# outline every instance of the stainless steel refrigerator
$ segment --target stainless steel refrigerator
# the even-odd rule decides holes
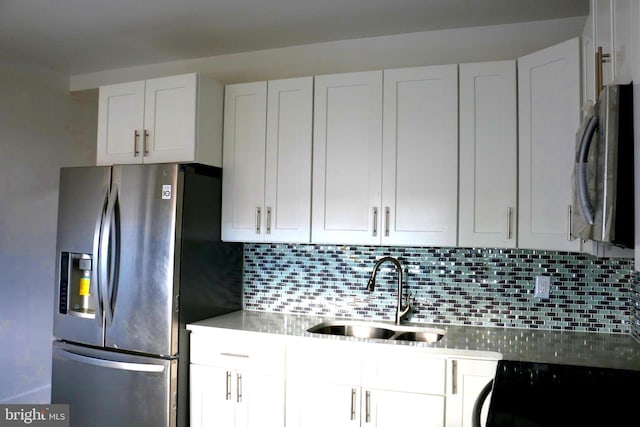
[[[188,335],[185,324],[240,309],[242,305],[242,245],[220,241],[221,169],[197,164],[153,164],[62,168],[60,175],[56,264],[53,356],[52,367],[52,403],[70,403],[71,427],[171,427],[188,425]]]

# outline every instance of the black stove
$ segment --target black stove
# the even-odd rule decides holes
[[[503,360],[499,362],[493,384],[486,423],[486,427],[535,427],[600,426],[606,427],[629,426],[640,426],[640,371],[555,364],[525,362]]]

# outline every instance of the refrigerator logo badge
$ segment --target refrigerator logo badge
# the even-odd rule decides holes
[[[165,200],[169,200],[171,199],[172,191],[172,186],[170,185],[163,185],[162,188],[162,199]]]

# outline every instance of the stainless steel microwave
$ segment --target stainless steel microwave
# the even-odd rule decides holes
[[[624,85],[607,85],[601,92],[591,115],[584,120],[577,134],[574,174],[574,211],[572,218],[571,230],[573,237],[608,243],[625,248],[633,248],[635,243],[634,218],[634,145],[633,118],[633,84]]]

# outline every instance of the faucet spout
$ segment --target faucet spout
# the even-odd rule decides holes
[[[406,305],[403,305],[403,276],[402,267],[399,261],[395,258],[389,256],[385,256],[376,261],[367,285],[367,289],[374,292],[376,277],[381,264],[387,261],[391,262],[396,267],[398,276],[397,295],[397,303],[395,321],[396,324],[400,324],[402,319],[409,311],[411,307],[411,293],[408,296]]]

